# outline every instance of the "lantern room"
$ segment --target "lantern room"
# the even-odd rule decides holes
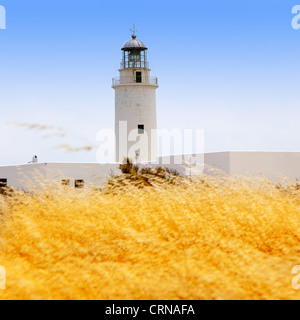
[[[136,39],[136,35],[132,33],[132,39],[126,42],[123,48],[122,47],[123,54],[121,66],[121,69],[140,68],[142,68],[149,69],[149,65],[147,59],[147,50],[148,50],[144,43]]]

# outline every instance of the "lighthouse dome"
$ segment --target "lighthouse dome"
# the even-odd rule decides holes
[[[127,50],[138,49],[147,50],[147,48],[143,42],[136,39],[136,35],[134,33],[131,40],[127,41],[122,49],[123,50]]]

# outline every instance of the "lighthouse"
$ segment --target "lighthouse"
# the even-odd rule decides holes
[[[156,100],[156,90],[158,87],[158,79],[155,77],[151,77],[151,72],[147,58],[147,47],[143,42],[137,39],[134,28],[133,30],[132,39],[126,42],[122,49],[122,60],[119,72],[119,77],[113,79],[112,87],[115,91],[115,124],[116,146],[116,161],[121,162],[127,157],[139,162],[152,162],[157,160],[158,146]]]

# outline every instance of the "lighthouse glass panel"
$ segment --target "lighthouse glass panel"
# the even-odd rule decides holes
[[[122,65],[123,68],[146,68],[148,67],[147,60],[147,55],[145,50],[131,49],[133,50],[125,50],[123,54],[123,58]]]

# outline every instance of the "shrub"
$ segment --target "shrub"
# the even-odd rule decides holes
[[[124,160],[122,164],[120,164],[119,168],[122,172],[122,173],[126,174],[130,174],[130,173],[134,174],[138,174],[139,170],[139,169],[138,165],[134,165],[132,160],[131,159],[127,157],[128,158],[124,158]]]
[[[165,168],[166,172],[170,175],[176,176],[180,176],[179,170],[178,172],[176,169]]]
[[[142,174],[151,174],[149,175],[153,174],[152,168],[150,167],[143,167],[145,168],[141,168],[140,173],[140,174],[144,175]]]

